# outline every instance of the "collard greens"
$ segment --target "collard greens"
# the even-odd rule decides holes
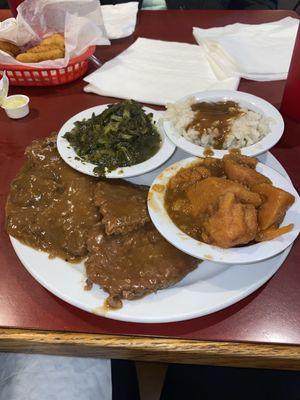
[[[92,163],[96,165],[94,172],[100,176],[105,176],[105,173],[120,167],[131,166],[142,162],[153,156],[159,149],[161,142],[161,138],[155,126],[152,121],[153,114],[146,114],[141,105],[133,100],[126,100],[120,103],[109,105],[101,114],[97,115],[93,114],[90,119],[75,122],[75,127],[64,135],[74,149],[77,155],[84,161]]]

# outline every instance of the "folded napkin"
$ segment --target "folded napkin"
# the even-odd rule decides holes
[[[134,32],[135,28],[138,8],[138,2],[129,2],[127,3],[122,3],[114,5],[102,5],[101,7],[102,15],[107,33],[109,39],[116,39],[126,37],[130,35]]]
[[[218,28],[205,29],[197,28],[193,28],[193,33],[196,40],[203,48],[209,60],[213,67],[221,70],[228,75],[237,75],[246,78],[260,81],[286,79],[291,59],[299,22],[296,18],[287,17],[281,20],[269,23],[252,25],[238,23]]]
[[[213,70],[205,55],[204,51],[200,46],[183,43],[171,42],[138,38],[129,48],[84,79],[89,85],[85,87],[85,91],[103,95],[126,99],[134,99],[141,102],[160,105],[164,105],[169,102],[175,101],[186,95],[205,90],[218,89],[236,89],[239,82],[239,77],[226,76]]]

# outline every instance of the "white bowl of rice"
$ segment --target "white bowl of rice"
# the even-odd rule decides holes
[[[167,104],[163,122],[163,127],[168,137],[180,148],[196,156],[212,155],[221,158],[232,149],[240,149],[244,155],[256,156],[272,148],[280,139],[284,130],[284,123],[281,115],[277,109],[265,100],[245,92],[222,90],[196,93],[185,97],[174,103]]]

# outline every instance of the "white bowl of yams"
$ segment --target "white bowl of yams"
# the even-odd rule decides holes
[[[199,259],[230,264],[254,263],[275,256],[291,245],[298,235],[300,226],[300,202],[298,194],[291,182],[270,167],[258,162],[253,158],[243,156],[238,153],[232,153],[219,160],[209,158],[199,158],[193,157],[182,160],[165,169],[155,180],[150,189],[148,199],[148,208],[152,221],[161,234],[171,243],[182,251]],[[214,163],[223,168],[208,168],[209,163]]]

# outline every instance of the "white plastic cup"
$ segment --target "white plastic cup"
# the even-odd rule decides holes
[[[14,119],[19,119],[24,117],[29,114],[29,97],[25,95],[18,94],[16,95],[7,96],[6,101],[12,100],[14,98],[22,98],[26,101],[21,105],[14,108],[7,107],[4,105],[1,106],[5,111],[8,117]]]

